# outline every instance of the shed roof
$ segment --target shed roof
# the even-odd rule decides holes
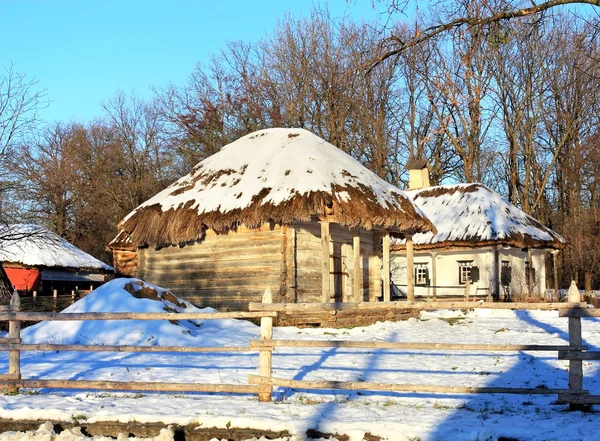
[[[105,272],[112,272],[113,268],[83,251],[56,234],[38,225],[24,224],[0,225],[0,261],[4,264],[13,263],[26,266],[43,267],[55,267],[75,269],[98,270]]]
[[[420,210],[421,209],[436,227],[438,233],[427,232],[413,235],[413,244],[420,249],[452,247],[479,247],[499,244],[524,248],[562,248],[566,241],[558,234],[512,204],[497,193],[480,183],[444,185],[405,192]]]
[[[290,225],[295,220],[309,220],[313,216],[333,215],[336,222],[351,227],[389,229],[392,233],[429,231],[434,228],[429,221],[411,202],[402,191],[384,181],[351,157],[319,137],[303,129],[274,128],[254,132],[224,147],[217,153],[201,162],[189,173],[132,211],[120,224],[137,246],[160,246],[184,243],[201,239],[207,227],[223,233],[242,224],[251,227],[256,227],[268,221]]]

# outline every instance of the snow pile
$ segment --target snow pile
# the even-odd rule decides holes
[[[250,322],[230,319],[222,320],[183,320],[173,323],[167,320],[155,320],[149,321],[137,320],[73,321],[45,321],[22,330],[22,339],[27,343],[122,345],[171,346],[216,346],[235,345],[240,337],[255,338],[258,332],[258,327]],[[71,313],[101,312],[180,313],[207,313],[216,311],[211,308],[200,309],[160,288],[137,279],[116,279],[105,284],[67,308],[62,312]]]
[[[414,245],[423,245],[451,241],[490,241],[512,239],[520,239],[524,236],[532,240],[561,243],[565,240],[555,232],[544,226],[531,216],[523,212],[498,194],[482,184],[470,184],[444,185],[405,192],[413,202],[431,221],[437,229],[437,234],[427,233],[420,233],[413,236]]]
[[[398,199],[406,200],[405,193],[386,182],[351,157],[323,139],[304,129],[272,128],[251,133],[228,145],[196,166],[193,172],[180,179],[144,203],[122,221],[123,223],[138,210],[157,204],[161,206],[163,212],[183,206],[197,209],[199,214],[217,211],[223,213],[248,207],[258,195],[267,192],[262,201],[262,205],[270,204],[276,206],[297,196],[318,192],[331,193],[334,189],[352,187],[363,192],[367,187],[382,207],[390,209],[402,209]],[[347,202],[350,198],[348,191],[340,190],[336,198]]]
[[[113,268],[83,251],[56,234],[40,226],[25,224],[10,225],[0,226],[0,262],[18,263],[27,266],[37,266],[88,269],[98,269],[113,272]]]

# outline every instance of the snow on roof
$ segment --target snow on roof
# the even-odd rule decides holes
[[[56,234],[38,225],[22,224],[0,225],[0,262],[21,264],[27,266],[33,266],[54,267],[95,270],[113,271],[113,268],[83,251]]]
[[[422,248],[452,246],[484,246],[496,243],[501,243],[522,248],[529,247],[546,248],[561,248],[565,242],[562,237],[513,205],[494,191],[479,183],[444,185],[405,192],[434,224],[438,234],[426,233],[414,234],[413,244]]]
[[[141,205],[124,219],[121,225],[138,245],[157,245],[181,243],[201,238],[206,227],[224,232],[238,224],[254,227],[271,220],[280,223],[290,223],[296,220],[309,220],[311,216],[333,214],[338,222],[346,226],[370,228],[387,228],[393,232],[410,231],[428,231],[433,227],[413,205],[402,191],[384,181],[347,154],[310,132],[302,129],[273,128],[251,133],[224,147],[216,154],[199,163],[190,174],[183,177]]]
[[[257,336],[259,327],[245,320],[225,319],[201,321],[180,320],[176,321],[162,320],[58,321],[45,321],[22,330],[23,341],[31,343],[41,343],[56,342],[57,335],[63,344],[88,344],[91,338],[97,345],[188,346],[238,346],[240,341],[246,341]],[[216,311],[211,308],[199,309],[188,302],[178,298],[166,290],[138,279],[119,278],[108,282],[61,312],[71,313],[104,312],[176,313],[206,313]]]

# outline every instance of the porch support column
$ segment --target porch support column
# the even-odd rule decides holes
[[[553,301],[557,301],[556,302],[560,301],[559,289],[558,268],[558,256],[559,250],[557,249],[550,252],[553,256],[553,269],[554,285],[554,289],[555,291]]]
[[[384,302],[391,302],[390,284],[391,286],[390,275],[390,235],[387,230],[383,236],[383,284],[384,282],[383,291],[383,298]]]
[[[431,254],[432,266],[432,278],[431,276],[432,289],[433,301],[436,301],[437,293],[437,252],[432,250]]]
[[[407,297],[408,301],[415,301],[414,288],[414,250],[413,246],[412,235],[408,234],[404,237],[406,237],[406,246],[407,274]]]
[[[532,253],[530,248],[527,249],[528,271],[528,276],[527,280],[528,290],[528,294],[530,298],[533,297],[534,281],[533,270]]]
[[[362,282],[363,284],[363,274],[361,268],[361,260],[360,237],[360,231],[358,227],[353,230],[353,272],[354,276],[353,283],[353,296],[355,302],[363,302]]]
[[[322,258],[322,303],[328,303],[331,301],[330,284],[331,262],[330,264],[330,237],[329,222],[325,221],[321,221],[321,230]]]
[[[499,285],[500,283],[500,265],[499,250],[497,246],[495,246],[493,252],[493,262],[492,291],[492,295],[493,299],[499,299],[500,291]]]

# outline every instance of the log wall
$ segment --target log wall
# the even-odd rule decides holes
[[[204,241],[181,247],[173,246],[156,250],[151,248],[143,250],[138,259],[138,277],[168,289],[179,297],[189,301],[200,307],[210,306],[222,311],[233,310],[247,310],[249,302],[261,301],[263,292],[268,285],[274,294],[273,301],[278,302],[286,301],[291,291],[287,288],[294,285],[288,281],[289,272],[294,273],[289,267],[290,253],[289,244],[291,237],[287,228],[271,225],[266,225],[258,229],[249,229],[241,227],[238,231],[225,234],[217,234],[211,230],[207,231]]]
[[[138,255],[137,251],[131,250],[126,250],[112,249],[113,257],[113,266],[117,274],[132,277],[137,277],[138,261]]]

